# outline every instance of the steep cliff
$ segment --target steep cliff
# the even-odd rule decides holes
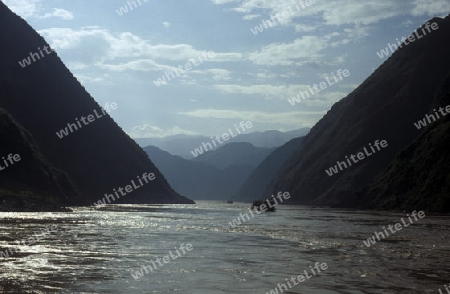
[[[399,152],[414,141],[420,133],[413,124],[438,105],[439,97],[437,91],[450,71],[450,38],[450,16],[444,19],[434,18],[428,23],[437,23],[438,29],[399,49],[356,89],[346,97],[335,104],[328,112],[313,128],[295,154],[287,161],[282,170],[273,180],[273,187],[265,193],[270,194],[277,191],[289,191],[292,196],[290,203],[353,207],[361,205],[365,198],[359,193],[355,193],[373,182],[378,175],[383,172]],[[377,140],[387,140],[388,147],[330,176],[325,171],[346,159],[345,157],[362,151]]]
[[[80,196],[65,173],[53,167],[37,148],[36,143],[30,134],[13,120],[4,110],[0,108],[0,136],[1,140],[0,149],[0,211],[49,211],[62,210],[61,206],[74,204],[80,201]]]
[[[4,4],[0,2],[0,41],[2,45],[0,49],[0,105],[22,126],[32,134],[43,155],[56,167],[66,172],[82,196],[76,202],[77,206],[91,204],[116,188],[125,186],[145,173],[154,173],[156,178],[149,183],[119,199],[114,203],[192,203],[192,201],[176,193],[170,186],[142,149],[116,124],[108,114],[103,113],[100,107],[64,65],[55,52],[47,53],[45,40],[22,19],[10,11]],[[56,133],[72,124],[76,126],[78,120],[81,124],[82,117],[87,118],[95,113],[95,120],[86,125],[71,127],[73,131],[60,138]],[[31,58],[29,65],[23,66],[18,63],[27,57]]]

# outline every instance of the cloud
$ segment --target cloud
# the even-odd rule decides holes
[[[409,27],[414,24],[414,22],[408,19],[404,21],[400,24],[402,25],[400,26]]]
[[[234,94],[255,95],[269,99],[273,98],[278,99],[286,99],[289,97],[297,94],[299,90],[303,90],[307,89],[307,85],[272,85],[266,84],[254,85],[250,85],[246,86],[233,84],[226,85],[217,85],[214,87],[224,94]]]
[[[308,111],[294,111],[273,113],[254,111],[223,110],[215,109],[198,109],[193,111],[183,112],[179,112],[179,114],[197,118],[212,119],[224,119],[245,120],[250,121],[253,123],[268,123],[292,126],[310,127],[327,112],[321,110],[320,112],[314,111],[306,112]]]
[[[54,49],[72,49],[78,45],[79,45],[83,38],[97,36],[101,35],[101,29],[97,27],[88,27],[86,28],[82,28],[78,30],[74,30],[69,28],[52,28],[39,30],[38,33],[42,35],[49,43]]]
[[[260,17],[260,15],[258,14],[248,14],[250,15],[246,15],[242,18],[245,20],[250,20]]]
[[[58,8],[54,8],[52,13],[46,13],[46,14],[42,16],[38,16],[38,18],[40,18],[44,19],[54,17],[58,17],[64,20],[72,20],[74,17],[72,13],[66,10]]]
[[[272,73],[266,72],[262,72],[264,73],[257,73],[256,76],[258,79],[273,79],[277,77],[277,75]]]
[[[72,13],[64,9],[58,8],[53,8],[53,11],[51,13],[47,12],[42,15],[39,13],[43,13],[43,9],[41,3],[43,2],[40,0],[2,0],[13,12],[19,15],[23,18],[33,18],[45,19],[49,18],[54,17],[60,18],[64,20],[72,20],[74,17]]]
[[[40,30],[39,33],[47,39],[53,48],[58,49],[74,49],[83,42],[83,46],[90,45],[95,45],[97,60],[90,62],[105,68],[114,71],[134,70],[138,71],[153,70],[173,70],[174,66],[183,65],[193,59],[198,64],[206,62],[217,62],[238,61],[242,60],[242,53],[228,53],[212,52],[209,50],[199,50],[188,44],[153,44],[149,41],[141,38],[129,32],[113,33],[106,29],[98,27],[84,27],[77,30],[66,28],[53,28]],[[134,60],[118,63],[113,61],[126,59],[127,58],[134,58]],[[161,62],[176,63],[172,65],[164,65],[158,64],[155,60]]]
[[[351,1],[345,0],[335,0],[323,1],[313,0],[313,4],[308,7],[301,8],[300,11],[291,18],[287,18],[282,24],[289,26],[291,19],[311,17],[328,25],[343,25],[347,24],[356,25],[366,25],[378,23],[383,20],[402,15],[409,14],[416,16],[428,15],[429,16],[450,11],[450,2],[447,0],[436,0],[432,1],[426,0],[402,1],[380,0]],[[267,18],[278,13],[285,11],[294,5],[292,0],[211,0],[214,4],[221,5],[227,4],[232,6],[234,11],[243,14],[244,19],[256,13],[265,14]]]
[[[351,28],[346,28],[345,27],[344,32],[347,38],[352,39],[357,39],[367,37],[371,34],[369,33],[374,30],[374,28],[369,26],[361,26],[357,25]]]
[[[295,31],[298,32],[312,32],[316,30],[319,26],[320,25],[310,25],[300,24],[296,24],[295,27]]]
[[[210,0],[215,4],[224,4],[233,2],[237,2],[240,0]]]
[[[317,13],[321,13],[324,21],[329,25],[343,25],[347,24],[360,25],[367,25],[377,23],[383,20],[388,19],[401,14],[408,10],[408,5],[406,1],[369,0],[356,2],[352,1],[336,0],[335,1],[324,3],[314,7]]]
[[[263,65],[293,65],[295,60],[307,61],[316,60],[321,58],[324,56],[319,52],[327,47],[327,41],[325,38],[316,36],[303,36],[302,38],[298,38],[290,43],[273,43],[264,47],[260,50],[249,54],[249,58],[254,64]]]
[[[105,77],[97,77],[99,76],[92,77],[87,75],[79,74],[75,73],[74,75],[82,84],[93,83],[99,83],[111,85],[113,84],[112,82],[108,81],[107,76],[106,74]]]
[[[424,15],[429,16],[435,15],[439,15],[443,17],[447,15],[450,11],[450,2],[447,0],[437,0],[429,1],[419,0],[415,0],[413,3],[414,6],[412,10],[412,15],[416,16],[420,16]]]
[[[127,62],[116,64],[96,64],[99,68],[108,70],[116,72],[121,72],[129,70],[138,71],[173,71],[177,68],[170,66],[162,65],[157,63],[153,60],[149,59],[138,59],[140,60],[135,60]]]
[[[192,71],[192,73],[197,73],[206,75],[211,76],[214,81],[222,81],[231,80],[230,74],[231,76],[232,71],[224,69],[216,68],[211,68],[213,69],[209,69],[202,71]]]
[[[3,0],[4,3],[14,12],[24,18],[26,18],[31,17],[36,15],[39,9],[39,5],[37,4],[41,1],[37,0]]]
[[[228,4],[233,4],[231,10],[244,14],[243,19],[250,20],[262,14],[266,14],[265,20],[272,18],[270,16],[275,16],[277,24],[288,25],[294,19],[309,14],[307,11],[315,4],[313,0],[310,6],[298,2],[293,4],[294,1],[290,0],[279,0],[275,1],[271,0],[234,0],[226,1],[210,0],[215,4],[219,5]],[[288,13],[288,17],[283,17],[283,13]],[[277,17],[278,14],[281,17]]]
[[[131,127],[132,131],[128,133],[132,138],[163,138],[169,136],[184,134],[185,135],[198,135],[200,134],[192,131],[185,130],[177,126],[171,128],[165,129],[155,126],[148,124],[144,124],[141,126],[137,126]]]
[[[165,28],[169,28],[171,24],[172,23],[166,22],[164,22],[162,23]]]
[[[230,10],[243,15],[243,20],[252,20],[257,15],[266,20],[274,19],[275,15],[293,10],[297,12],[283,20],[275,22],[276,26],[292,27],[296,32],[306,34],[322,32],[330,28],[345,27],[342,38],[329,43],[329,47],[337,47],[368,37],[374,31],[373,26],[387,20],[400,16],[431,16],[435,15],[446,16],[450,11],[450,0],[437,0],[433,1],[425,0],[402,1],[380,0],[351,1],[347,0],[334,0],[324,1],[312,0],[313,4],[307,7],[301,8],[299,3],[293,4],[293,0],[234,0],[226,1],[210,0],[217,5],[226,5]],[[291,56],[281,53],[277,54],[277,50],[285,50],[282,45],[270,45],[262,50],[259,54],[252,53],[251,57],[255,64],[276,65],[289,65],[293,62],[282,56]],[[311,56],[309,61],[305,60],[295,64],[302,65],[315,62],[322,56]],[[296,44],[301,48],[308,45],[307,41]],[[312,47],[311,49],[320,49],[320,47]],[[320,43],[317,38],[315,43]],[[290,9],[296,5],[295,9]],[[271,60],[271,56],[276,58]]]

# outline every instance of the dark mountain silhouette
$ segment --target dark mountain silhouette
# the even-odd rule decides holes
[[[233,200],[247,202],[252,202],[257,199],[269,197],[271,195],[264,195],[264,191],[271,190],[268,186],[271,182],[271,180],[280,170],[283,165],[295,152],[300,147],[303,137],[296,138],[286,143],[282,146],[276,149],[264,159],[262,163],[256,168],[253,171],[236,193],[232,198]]]
[[[86,205],[102,198],[107,193],[112,193],[114,188],[123,187],[145,173],[155,173],[155,180],[119,199],[114,203],[192,203],[192,201],[181,196],[173,190],[142,149],[118,127],[109,115],[105,115],[60,139],[55,133],[82,118],[96,112],[102,114],[100,107],[64,65],[55,52],[40,58],[38,51],[48,46],[44,39],[23,20],[10,11],[4,4],[0,3],[0,41],[2,45],[0,52],[0,105],[22,126],[32,134],[43,155],[56,167],[65,171],[82,196],[75,204]],[[30,52],[38,52],[33,56],[36,61],[23,68],[18,62],[30,56]]]
[[[449,213],[450,211],[450,132],[450,115],[447,116],[429,126],[417,139],[400,153],[374,184],[364,191],[365,202],[369,208],[375,207],[393,210],[417,210],[425,208],[432,211],[443,213]],[[442,106],[450,105],[450,93],[446,95],[445,103],[441,103]],[[448,86],[450,86],[450,77],[448,80]]]
[[[194,158],[194,154],[190,153],[203,144],[201,143],[211,142],[211,138],[204,136],[175,135],[177,136],[173,136],[162,138],[136,138],[135,140],[141,147],[150,146],[155,146],[172,154],[181,156],[188,159]],[[294,138],[304,136],[310,131],[309,127],[287,132],[282,132],[274,130],[271,130],[263,132],[254,132],[246,134],[242,134],[235,137],[231,138],[222,145],[217,146],[215,149],[219,148],[233,142],[244,142],[251,143],[254,147],[271,148],[278,147]]]
[[[0,108],[0,138],[8,138],[0,143],[0,170],[0,211],[50,211],[61,210],[61,206],[81,201],[80,200],[80,195],[77,193],[70,180],[65,173],[53,167],[37,148],[36,143],[30,134],[13,120],[4,110]],[[9,154],[16,157],[17,161],[8,159]],[[5,157],[6,163],[2,162]]]
[[[155,164],[165,175],[171,186],[178,192],[190,198],[198,200],[226,200],[230,198],[244,181],[254,168],[254,166],[242,165],[233,165],[223,169],[207,164],[186,159],[179,156],[175,156],[154,146],[147,146],[144,149],[153,160]]]
[[[401,150],[411,143],[420,133],[412,124],[423,118],[425,113],[429,113],[438,102],[437,91],[450,71],[450,38],[450,16],[444,19],[434,18],[429,21],[438,23],[439,29],[398,50],[385,62],[362,84],[345,98],[335,104],[321,120],[316,124],[305,138],[300,148],[283,167],[283,171],[274,178],[274,188],[266,191],[268,195],[278,191],[289,191],[292,196],[289,203],[326,205],[352,207],[361,205],[363,197],[355,192],[370,184],[389,164]],[[345,157],[358,152],[376,140],[386,140],[389,146],[332,176],[328,176],[325,170],[335,165],[337,161],[344,161]]]
[[[215,150],[204,153],[191,160],[193,161],[200,162],[217,167],[223,169],[233,165],[243,165],[255,167],[259,165],[274,149],[272,148],[261,148],[253,146],[252,143],[240,142],[238,143],[230,143],[223,146]]]

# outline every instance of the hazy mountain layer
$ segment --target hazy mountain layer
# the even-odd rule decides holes
[[[233,165],[243,165],[255,167],[259,165],[274,149],[272,148],[264,148],[256,147],[249,143],[242,142],[240,143],[230,143],[223,146],[218,149],[206,152],[190,160],[200,162],[217,167],[223,169]]]
[[[194,158],[193,152],[195,152],[195,148],[199,148],[204,143],[211,142],[211,138],[204,136],[195,136],[180,135],[163,138],[137,138],[135,139],[141,147],[150,146],[155,146],[172,154],[181,156],[188,159]],[[242,134],[235,137],[231,138],[222,145],[216,146],[219,148],[227,144],[235,142],[244,142],[251,143],[254,147],[272,148],[281,146],[294,138],[300,137],[305,135],[309,132],[310,128],[303,128],[298,130],[287,132],[281,132],[273,130],[262,132],[254,132],[246,134]],[[224,130],[225,133],[228,130]]]
[[[175,156],[154,146],[147,146],[144,149],[153,160],[158,168],[162,171],[173,188],[178,192],[190,198],[198,200],[227,200],[233,195],[242,184],[254,168],[254,166],[244,165],[233,165],[223,169],[207,164],[186,159],[179,156]]]

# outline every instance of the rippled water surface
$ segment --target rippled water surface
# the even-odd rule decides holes
[[[248,212],[249,204],[234,204],[200,201],[195,205],[117,205],[98,208],[75,208],[73,213],[0,213],[0,252],[12,248],[13,254],[8,257],[0,257],[0,293],[249,293],[266,293],[292,277],[302,274],[317,262],[327,262],[328,269],[283,293],[438,293],[438,289],[450,282],[450,236],[449,217],[427,216],[422,219],[368,248],[362,242],[384,226],[397,224],[405,214],[394,213],[323,209],[295,206],[279,206],[276,212],[257,215],[234,229],[228,223],[242,213]],[[174,251],[182,244],[192,243],[193,250],[136,280],[130,275],[145,265]],[[49,225],[56,225],[57,230],[42,237],[31,246],[15,243],[40,233]]]

